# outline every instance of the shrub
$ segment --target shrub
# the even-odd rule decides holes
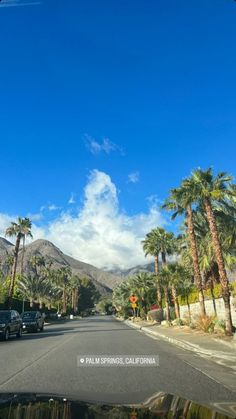
[[[191,319],[187,313],[185,313],[182,319],[183,324],[189,326],[191,322]]]
[[[214,328],[214,332],[219,333],[225,333],[225,321],[221,319],[216,319],[215,321]]]
[[[233,282],[229,284],[231,293],[233,297],[236,297],[236,281]]]
[[[215,322],[215,318],[214,316],[202,315],[200,314],[195,316],[194,321],[196,328],[203,331],[207,333],[212,333],[214,330]]]
[[[170,307],[170,317],[171,321],[175,320],[176,316],[175,318],[175,311],[173,307]]]
[[[147,318],[147,316],[143,308],[141,308],[140,311],[140,317],[142,320],[146,320]]]
[[[195,286],[193,290],[188,296],[189,304],[195,303],[199,301],[198,296],[198,292]],[[216,284],[213,289],[214,296],[216,299],[221,297],[222,293],[221,284]],[[236,296],[236,281],[229,283],[229,285],[230,291],[232,295],[232,296]],[[181,305],[185,305],[187,304],[187,300],[186,296],[182,295],[181,294],[178,298],[180,306]],[[211,299],[211,292],[209,288],[203,291],[203,292],[206,299]]]
[[[177,326],[182,326],[184,323],[181,319],[177,318],[179,319],[176,318],[172,323],[172,325]]]

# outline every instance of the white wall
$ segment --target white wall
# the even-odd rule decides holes
[[[215,300],[217,315],[219,319],[223,319],[223,321],[225,317],[224,312],[225,314],[224,307],[224,303],[222,298],[220,298]],[[232,321],[235,327],[236,327],[236,298],[231,297],[231,307]],[[214,315],[214,311],[213,304],[212,300],[205,300],[206,313],[209,315]],[[200,310],[199,306],[199,302],[191,304],[190,303],[191,313],[192,315],[197,314],[198,314]],[[187,305],[183,305],[185,306],[180,306],[180,312],[182,318],[184,314],[188,314],[188,309]]]

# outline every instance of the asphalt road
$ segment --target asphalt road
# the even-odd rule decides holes
[[[207,405],[236,402],[235,373],[224,367],[217,365],[194,354],[159,339],[154,339],[108,316],[95,316],[81,320],[46,326],[43,333],[31,333],[23,335],[22,339],[11,338],[8,342],[0,342],[0,392],[38,392],[56,394],[74,397],[81,400],[89,400],[119,403],[136,403],[143,402],[158,392],[164,392],[174,394]],[[77,367],[77,356],[92,354],[97,355],[159,355],[159,367]]]

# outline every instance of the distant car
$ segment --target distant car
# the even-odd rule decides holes
[[[23,331],[32,331],[36,332],[39,331],[43,331],[44,327],[44,318],[39,311],[27,311],[22,313]]]
[[[18,312],[14,310],[0,310],[0,337],[5,340],[7,341],[9,339],[10,335],[16,335],[19,339],[22,335],[22,320]]]

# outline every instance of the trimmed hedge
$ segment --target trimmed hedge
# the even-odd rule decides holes
[[[194,291],[191,292],[188,297],[189,304],[195,303],[199,301],[198,298],[198,292],[195,286],[194,289],[195,287]],[[221,297],[222,297],[221,286],[222,285],[218,284],[214,286],[213,291],[214,297],[217,299]],[[232,296],[236,296],[236,281],[230,283],[230,288],[231,294]],[[210,288],[203,290],[203,293],[206,300],[212,299],[211,292]],[[179,296],[178,298],[180,306],[181,305],[186,305],[187,303],[187,298],[183,296]]]

